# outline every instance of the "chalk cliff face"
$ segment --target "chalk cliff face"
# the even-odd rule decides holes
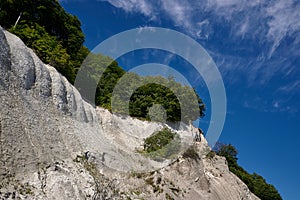
[[[185,148],[175,159],[157,162],[143,156],[137,151],[143,143],[143,139],[167,125],[137,120],[130,117],[114,115],[102,108],[95,108],[83,100],[77,90],[62,76],[52,67],[41,62],[31,49],[27,48],[20,39],[4,30],[0,26],[0,155],[0,199],[166,199],[227,199],[259,199],[248,190],[245,184],[229,171],[225,159],[221,157],[207,158],[206,153],[210,150],[203,135],[200,143],[193,144],[192,135],[197,129],[186,126],[175,130],[181,137],[185,147],[190,145],[195,154],[187,154]]]

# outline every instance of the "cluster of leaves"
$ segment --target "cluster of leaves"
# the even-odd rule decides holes
[[[199,105],[203,105],[202,102],[195,102],[196,96],[194,99],[194,92],[191,88],[186,86],[182,86],[174,81],[174,79],[162,79],[162,77],[146,77],[144,82],[152,82],[146,79],[161,79],[165,81],[163,85],[152,83],[146,84],[136,90],[131,97],[130,102],[130,114],[135,117],[145,117],[150,120],[150,116],[146,114],[149,113],[149,109],[155,104],[162,105],[165,110],[167,117],[167,121],[174,122],[182,120],[187,123],[190,121],[196,120],[201,114],[202,108],[200,111]],[[184,116],[180,115],[184,114]]]
[[[80,74],[84,74],[84,77],[89,77],[90,83],[85,84],[87,88],[78,88],[82,95],[91,101],[93,100],[91,88],[89,85],[96,85],[98,79],[100,79],[96,91],[96,105],[109,109],[115,113],[126,114],[130,114],[130,116],[151,120],[161,121],[161,118],[157,117],[152,118],[149,114],[152,110],[152,116],[158,116],[163,111],[165,111],[166,117],[166,121],[171,122],[175,122],[182,121],[187,123],[190,121],[194,121],[200,117],[204,116],[205,106],[202,101],[193,88],[181,84],[175,81],[173,77],[166,78],[159,76],[150,76],[142,77],[135,73],[126,73],[118,64],[109,57],[98,54],[94,54],[90,53],[88,58],[84,61],[82,70]],[[163,107],[155,107],[155,105],[160,105]]]
[[[84,39],[84,35],[81,29],[81,24],[77,17],[67,13],[60,5],[57,0],[21,0],[23,1],[15,0],[4,0],[0,2],[0,21],[2,26],[18,36],[19,36],[28,47],[32,48],[42,61],[53,66],[67,78],[72,83],[74,83],[76,71],[80,66],[82,60],[86,57],[89,52],[87,48],[83,46]]]
[[[144,149],[143,153],[148,156],[149,156],[155,160],[159,161],[164,159],[165,158],[172,158],[179,152],[181,148],[179,135],[173,132],[169,129],[165,128],[153,134],[149,137],[145,139],[144,144]]]
[[[170,143],[174,138],[176,134],[172,132],[172,131],[167,128],[164,128],[164,129],[156,133],[145,139],[144,146],[144,150],[149,153],[155,151],[156,151],[164,147]]]
[[[282,198],[279,193],[273,185],[267,183],[263,177],[255,173],[251,174],[248,173],[248,172],[238,165],[237,160],[237,156],[238,152],[235,147],[230,144],[228,145],[223,144],[219,143],[218,145],[217,143],[215,150],[218,156],[223,156],[226,158],[229,168],[229,170],[239,177],[248,187],[250,190],[252,192],[258,197],[263,200],[282,200]]]
[[[192,88],[188,86],[184,86],[175,81],[173,77],[169,77],[168,79],[159,76],[153,77],[150,76],[146,77],[141,77],[133,73],[127,75],[119,84],[128,86],[126,90],[119,90],[118,86],[115,90],[116,100],[120,100],[120,102],[126,102],[130,97],[129,106],[129,112],[132,117],[144,118],[153,120],[149,114],[154,105],[161,105],[165,111],[166,117],[166,121],[173,122],[182,121],[186,123],[193,121],[205,115],[204,114],[205,107],[202,101]],[[117,108],[120,113],[127,112],[127,107],[123,104],[118,104]],[[158,109],[154,109],[152,115],[162,115],[165,113],[158,113],[162,110],[159,107]],[[127,91],[127,95],[123,93]],[[159,117],[156,118],[159,122]]]
[[[114,111],[120,113],[129,113],[132,117],[151,119],[150,110],[155,105],[161,105],[165,111],[166,117],[166,121],[171,122],[175,122],[182,121],[188,123],[189,121],[193,121],[204,115],[205,108],[202,101],[192,88],[188,86],[184,86],[175,81],[173,77],[169,77],[168,79],[158,76],[154,77],[149,76],[145,77],[138,76],[137,74],[131,73],[127,73],[125,77],[123,77],[119,84],[121,86],[126,86],[126,88],[122,87],[118,87],[114,88],[114,93],[115,95],[112,103]],[[158,108],[153,110],[152,115],[160,115],[165,113],[159,113],[162,109]],[[127,102],[129,103],[129,107],[127,106]],[[159,122],[159,117],[156,118]]]

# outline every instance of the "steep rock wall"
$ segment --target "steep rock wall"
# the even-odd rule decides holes
[[[257,199],[239,179],[229,171],[224,158],[216,157],[212,160],[206,158],[205,154],[210,150],[204,137],[201,143],[197,143],[196,150],[199,158],[195,160],[181,156],[173,160],[168,160],[164,162],[157,162],[143,156],[135,151],[142,145],[144,139],[156,131],[167,125],[137,120],[130,117],[114,115],[102,108],[94,108],[83,100],[77,90],[62,76],[52,67],[41,62],[31,49],[27,48],[19,38],[5,31],[0,26],[0,163],[0,199],[129,199],[164,199],[168,197],[175,199]],[[192,135],[197,129],[186,126],[174,131],[179,133],[187,145],[192,143]]]

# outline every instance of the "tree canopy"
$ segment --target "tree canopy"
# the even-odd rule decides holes
[[[102,75],[97,87],[96,98],[96,104],[108,109],[116,113],[125,114],[129,114],[134,117],[150,120],[151,116],[149,114],[154,105],[161,105],[166,113],[166,121],[171,122],[175,122],[182,121],[187,123],[195,120],[200,117],[204,116],[205,106],[201,99],[193,88],[181,84],[175,81],[173,77],[166,78],[159,76],[148,76],[144,77],[134,73],[127,73],[114,61],[108,57],[103,55],[90,53],[89,58],[84,62],[86,76],[90,78],[92,82],[96,83],[97,82],[92,80],[97,78],[96,74],[102,73]],[[83,88],[80,90],[82,94],[89,93],[88,88]]]
[[[81,24],[77,17],[67,13],[60,5],[57,0],[2,0],[0,3],[0,22],[3,27],[20,37],[27,46],[33,49],[43,62],[50,64],[56,68],[61,73],[72,83],[73,83],[75,79],[76,71],[80,66],[83,60],[89,52],[87,48],[83,46],[84,39],[84,35],[81,29]]]

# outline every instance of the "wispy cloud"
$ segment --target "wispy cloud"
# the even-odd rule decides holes
[[[151,0],[99,0],[102,1],[107,1],[114,6],[123,10],[129,13],[137,13],[145,15],[151,20],[155,20],[160,21],[166,18],[172,21],[174,26],[178,27],[182,31],[188,34],[204,44],[208,44],[208,50],[217,63],[224,77],[230,80],[230,84],[234,84],[238,82],[242,79],[247,81],[248,87],[258,88],[262,86],[266,87],[268,83],[272,82],[275,76],[285,80],[281,86],[274,86],[273,91],[277,91],[279,87],[281,92],[288,92],[300,90],[297,76],[300,76],[300,71],[296,63],[300,63],[300,11],[300,2],[297,0],[255,0],[251,1],[245,0],[201,0],[197,1],[191,0],[159,0],[155,1]],[[278,100],[275,102],[270,102],[266,103],[278,108],[283,106],[283,102]]]
[[[202,0],[198,1],[188,0],[184,1],[176,0],[160,0],[156,1],[146,0],[99,0],[102,1],[106,1],[118,8],[120,8],[128,12],[133,12],[140,13],[153,19],[151,20],[160,18],[160,16],[167,17],[173,21],[175,26],[180,26],[195,37],[206,38],[209,37],[209,29],[202,25],[212,26],[212,24],[200,22],[208,22],[208,19],[202,18],[208,13],[212,14],[217,17],[213,20],[223,19],[227,25],[231,26],[231,31],[233,35],[252,38],[257,40],[258,43],[270,42],[271,43],[268,56],[271,56],[279,45],[284,37],[289,35],[292,36],[295,32],[300,31],[300,4],[295,0],[277,0],[273,1],[263,0],[256,0],[252,1],[242,0]],[[298,42],[300,42],[300,36],[296,36]]]
[[[180,26],[182,26],[186,28],[191,28],[192,26],[190,16],[191,18],[190,14],[194,11],[189,3],[190,2],[185,2],[178,0],[164,0],[160,3],[162,3],[162,7],[164,10],[168,15],[175,23],[175,25]]]
[[[280,87],[278,91],[289,92],[289,93],[294,91],[298,91],[299,93],[300,89],[300,80],[297,81],[284,86]]]
[[[273,45],[270,53],[273,53],[278,46],[279,46],[282,39],[286,36],[291,36],[295,33],[299,31],[300,31],[300,4],[292,0],[280,0],[275,3],[275,4],[271,6],[266,9],[266,15],[272,18],[268,21],[269,29],[267,36],[268,38],[273,40],[274,44]],[[300,38],[299,34],[295,35],[295,36],[298,41],[298,43]]]
[[[127,12],[132,12],[130,13],[137,12],[138,12],[153,19],[155,19],[154,8],[152,7],[152,3],[151,3],[147,0],[97,0],[100,1],[106,1],[110,3],[112,5],[118,8],[120,8],[126,11]]]
[[[216,15],[225,19],[231,26],[232,32],[244,37],[246,33],[250,38],[255,39],[260,43],[264,43],[268,42],[271,43],[268,55],[269,59],[280,44],[283,38],[287,36],[295,36],[298,44],[300,40],[299,35],[294,34],[300,31],[300,4],[295,0],[277,0],[273,1],[261,0],[252,1],[238,0],[212,0],[207,2],[206,8]]]

